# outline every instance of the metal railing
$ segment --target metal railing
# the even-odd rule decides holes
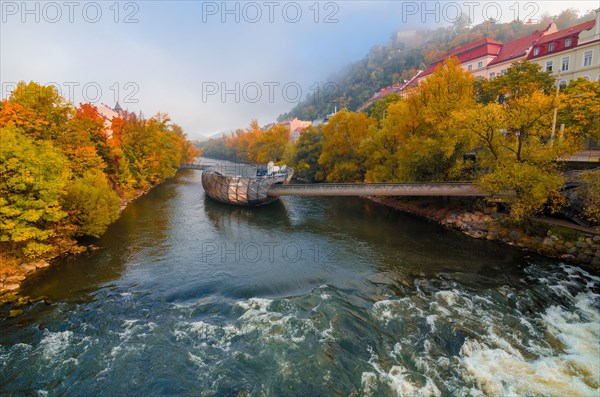
[[[322,183],[306,184],[274,185],[270,188],[268,194],[271,196],[452,196],[475,197],[486,197],[492,195],[471,183],[443,183]]]

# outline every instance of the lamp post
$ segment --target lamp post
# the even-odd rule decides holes
[[[557,119],[558,105],[558,101],[560,89],[560,78],[561,70],[559,69],[557,80],[556,96],[555,97],[556,102],[554,111],[553,120],[552,130],[551,139],[552,141],[554,139],[556,127]]]

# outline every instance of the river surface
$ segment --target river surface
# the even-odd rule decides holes
[[[96,243],[100,249],[61,261],[24,285],[24,293],[33,297],[47,297],[52,303],[39,302],[28,307],[20,317],[0,321],[0,394],[32,396],[148,396],[161,395],[246,396],[600,396],[600,278],[581,269],[523,253],[498,243],[477,240],[362,199],[287,197],[262,208],[241,208],[219,204],[205,197],[200,182],[200,171],[180,170],[176,177],[157,187],[125,209],[121,217]]]

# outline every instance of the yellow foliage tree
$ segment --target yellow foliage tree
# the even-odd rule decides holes
[[[488,191],[506,196],[506,202],[510,205],[512,217],[517,220],[523,220],[540,211],[550,200],[551,204],[560,205],[562,201],[559,192],[564,183],[564,179],[558,171],[558,158],[574,151],[580,141],[573,133],[558,137],[553,136],[552,125],[554,113],[557,109],[558,104],[554,95],[547,94],[534,83],[525,83],[532,78],[522,71],[523,87],[518,94],[508,97],[504,103],[479,104],[469,109],[458,111],[453,114],[454,120],[462,126],[465,133],[472,136],[478,148],[479,184]],[[533,68],[530,73],[536,73]]]
[[[287,127],[283,125],[277,125],[264,132],[260,131],[254,131],[250,132],[253,139],[249,144],[248,151],[248,159],[256,163],[263,164],[270,161],[279,162],[282,160],[287,146],[288,146],[290,137],[289,131]]]
[[[382,129],[376,133],[362,146],[367,158],[367,181],[425,181],[458,180],[469,178],[470,163],[464,161],[464,154],[473,148],[471,136],[460,133],[461,127],[452,116],[454,112],[473,107],[475,103],[473,88],[474,80],[470,72],[465,72],[455,57],[440,65],[430,77],[413,91],[409,97],[399,102],[393,103],[388,107]]]
[[[330,182],[361,182],[364,180],[365,160],[364,152],[360,150],[361,143],[367,136],[369,132],[375,128],[376,121],[367,117],[364,113],[353,113],[346,110],[342,110],[332,117],[322,130],[323,138],[323,147],[321,155],[318,163],[324,167],[326,175],[326,180]]]

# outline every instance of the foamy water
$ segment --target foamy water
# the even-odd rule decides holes
[[[429,311],[418,307],[419,298],[378,301],[373,308],[373,316],[385,326],[393,320],[402,321],[424,319],[429,328],[425,335],[422,350],[427,352],[416,361],[425,371],[433,375],[456,392],[469,395],[498,396],[548,395],[553,396],[600,396],[600,295],[587,289],[598,290],[599,279],[576,267],[561,266],[564,273],[553,276],[551,280],[543,279],[546,289],[554,294],[554,299],[565,302],[561,305],[552,305],[538,315],[534,313],[525,314],[513,308],[512,313],[489,298],[458,291],[440,291],[433,294],[433,300],[429,302]],[[434,381],[427,377],[425,383],[415,387],[414,382],[406,379],[407,370],[397,361],[387,372],[382,370],[375,355],[370,361],[376,371],[362,374],[363,391],[367,395],[379,384],[383,384],[395,395],[441,395]],[[445,362],[444,357],[437,357],[430,348],[436,337],[436,326],[438,322],[462,324],[469,323],[484,331],[466,338],[458,355]],[[515,299],[517,291],[503,287],[501,295]],[[409,334],[402,342],[409,345],[422,338]],[[448,370],[449,363],[456,367],[446,380],[439,370]],[[540,268],[533,268],[529,271],[534,275]],[[471,388],[460,385],[473,384]],[[511,316],[513,321],[506,321]]]
[[[600,396],[600,321],[598,279],[577,268],[561,266],[558,273],[546,274],[535,292],[507,286],[476,292],[466,290],[455,284],[443,291],[419,280],[420,287],[408,296],[375,301],[353,320],[341,309],[347,306],[348,295],[324,284],[307,296],[284,299],[253,298],[230,302],[228,318],[197,318],[195,305],[172,305],[151,321],[139,319],[114,319],[115,328],[103,337],[93,325],[83,325],[75,330],[43,331],[37,343],[2,346],[0,364],[4,371],[23,360],[36,359],[38,368],[48,379],[68,371],[74,375],[91,358],[97,363],[96,373],[84,383],[87,391],[103,392],[95,386],[110,382],[133,363],[143,359],[160,343],[178,352],[177,358],[208,395],[222,395],[220,382],[240,366],[257,367],[256,377],[266,364],[270,372],[266,383],[248,382],[245,387],[253,395],[278,395],[284,390],[274,382],[298,388],[307,376],[313,382],[308,390],[337,390],[340,374],[344,373],[354,390],[365,396],[439,396],[458,395],[483,396]],[[548,293],[551,303],[538,313],[534,311],[540,292]],[[41,384],[35,391],[39,396],[51,391]],[[533,266],[528,271],[533,278],[540,268]]]

